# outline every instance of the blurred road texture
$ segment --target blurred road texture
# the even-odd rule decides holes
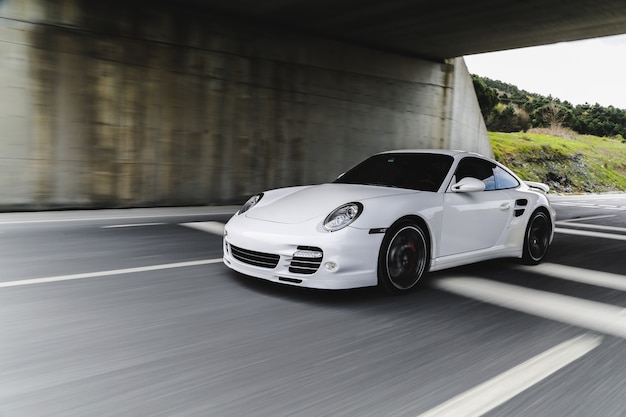
[[[423,289],[405,297],[389,297],[373,289],[332,292],[307,290],[270,284],[230,272],[221,262],[221,226],[237,208],[210,207],[0,214],[0,417],[213,416],[559,416],[626,416],[626,256],[626,195],[553,197],[558,214],[557,235],[545,263],[536,267],[521,267],[514,261],[489,262],[430,275]]]

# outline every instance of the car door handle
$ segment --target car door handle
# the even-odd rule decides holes
[[[510,209],[511,208],[511,204],[507,202],[506,203],[502,203],[500,206],[500,210],[505,211]]]

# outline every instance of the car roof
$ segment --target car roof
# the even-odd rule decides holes
[[[402,153],[428,153],[433,154],[448,155],[454,157],[461,155],[468,155],[484,157],[484,156],[477,153],[473,152],[458,150],[434,149],[401,149],[399,150],[392,150],[381,152],[379,154]]]

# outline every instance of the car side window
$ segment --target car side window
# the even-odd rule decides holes
[[[518,180],[509,173],[503,169],[498,166],[495,166],[494,170],[496,185],[496,189],[506,189],[515,188],[519,186]]]
[[[467,157],[460,161],[455,174],[457,182],[464,178],[469,177],[479,179],[485,183],[485,190],[487,191],[496,189],[496,183],[494,175],[494,169],[495,165],[485,160],[472,157]]]

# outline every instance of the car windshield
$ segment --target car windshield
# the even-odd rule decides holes
[[[375,155],[359,164],[333,182],[338,183],[373,185],[404,188],[425,191],[437,191],[444,180],[453,162],[453,158],[447,155],[423,153],[389,153]]]

